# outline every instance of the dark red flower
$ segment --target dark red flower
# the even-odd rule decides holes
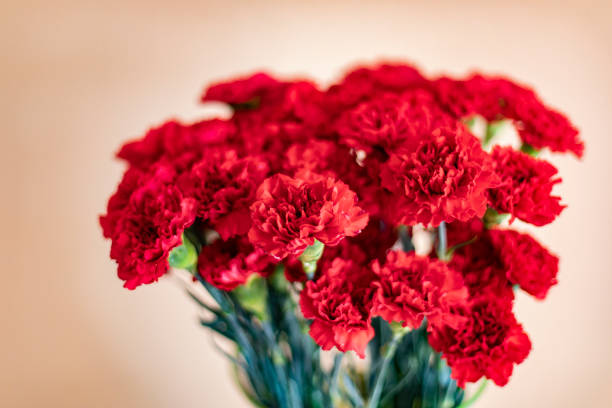
[[[300,304],[302,312],[305,318],[313,320],[310,327],[310,335],[325,351],[334,347],[343,352],[350,350],[355,351],[361,358],[365,358],[365,348],[374,335],[374,331],[370,324],[371,292],[372,272],[366,267],[349,260],[337,258],[328,267],[324,268],[316,281],[308,281],[300,296]]]
[[[255,249],[245,238],[235,238],[225,241],[219,238],[211,244],[202,247],[198,261],[198,270],[200,275],[207,281],[217,288],[228,291],[232,290],[245,283],[250,276],[255,273],[263,273],[271,265],[272,260],[260,250]]]
[[[113,238],[118,220],[122,217],[124,208],[129,204],[130,197],[141,186],[141,182],[151,176],[136,168],[132,167],[125,172],[116,192],[110,198],[107,205],[107,211],[105,215],[100,216],[99,220],[105,238]]]
[[[247,77],[236,79],[231,81],[218,83],[210,86],[207,88],[201,99],[203,102],[208,101],[213,101],[224,102],[230,104],[244,104],[252,101],[274,91],[282,85],[282,83],[263,72],[259,72]]]
[[[101,223],[106,233],[110,235],[112,240],[111,251],[111,258],[117,261],[119,278],[125,281],[124,286],[130,290],[142,284],[151,283],[167,272],[169,266],[167,259],[170,251],[181,243],[182,232],[193,223],[196,213],[196,204],[193,199],[187,198],[172,184],[172,172],[165,168],[160,168],[147,180],[139,179],[140,184],[130,195],[128,200],[121,198],[121,205],[109,205],[109,213],[101,218]]]
[[[553,178],[557,172],[556,168],[546,161],[537,159],[508,147],[496,146],[492,152],[495,170],[501,180],[501,184],[488,192],[491,207],[501,213],[509,213],[513,216],[527,222],[540,226],[550,223],[560,214],[564,207],[560,202],[560,197],[552,195],[552,190],[555,184],[561,182],[561,178]]]
[[[436,129],[429,135],[425,136],[415,148],[401,149],[391,155],[389,160],[382,167],[381,179],[382,185],[397,197],[394,210],[396,222],[411,225],[419,223],[426,225],[438,226],[442,221],[451,222],[455,220],[466,221],[474,217],[481,217],[486,209],[486,191],[498,184],[498,180],[492,168],[490,157],[482,150],[479,140],[464,127],[460,125],[454,128],[445,127]]]
[[[520,364],[529,354],[531,347],[531,342],[514,316],[511,309],[512,305],[504,301],[498,301],[495,297],[482,297],[474,301],[471,307],[465,307],[455,310],[464,316],[463,324],[454,328],[446,324],[439,325],[435,323],[428,325],[428,340],[433,349],[441,353],[451,368],[451,377],[458,381],[459,387],[464,387],[467,382],[476,382],[483,376],[492,380],[499,386],[505,385],[512,373],[514,364]]]
[[[165,159],[167,163],[175,167],[188,167],[194,162],[198,160],[206,149],[229,141],[234,137],[236,129],[231,122],[218,119],[199,121],[189,125],[185,125],[177,121],[169,121],[158,127],[150,129],[142,139],[124,144],[117,155],[121,159],[127,161],[130,166],[147,169],[155,163]]]
[[[477,114],[481,115],[490,121],[505,118],[513,120],[522,139],[526,143],[538,149],[547,147],[556,152],[573,152],[576,156],[581,157],[585,146],[578,136],[578,131],[564,115],[544,105],[532,90],[504,78],[486,77],[479,75],[475,75],[465,80],[456,80],[444,77],[433,82],[435,91],[442,105],[459,118]]]
[[[190,172],[182,176],[178,182],[185,195],[195,198],[198,203],[198,216],[212,227],[226,240],[232,236],[246,234],[251,225],[250,206],[254,202],[256,190],[267,175],[269,170],[268,163],[258,156],[248,156],[240,159],[235,150],[219,150],[205,154],[203,159],[194,165]]]
[[[321,258],[317,263],[319,272],[322,268],[324,269],[337,258],[349,260],[361,265],[368,265],[373,260],[377,259],[384,263],[387,253],[397,240],[397,232],[380,220],[375,218],[370,217],[369,223],[363,231],[354,237],[348,237],[342,240],[338,245],[325,248]],[[306,281],[307,277],[298,258],[294,256],[288,256],[283,262],[285,269],[285,275],[289,281]]]
[[[429,321],[442,321],[455,327],[461,322],[461,318],[457,318],[451,311],[451,307],[465,303],[468,297],[468,292],[459,273],[447,267],[444,262],[403,252],[390,251],[383,266],[378,260],[373,261],[372,268],[377,277],[373,284],[375,291],[372,308],[372,314],[380,316],[389,322],[401,322],[405,327],[418,328],[426,316]]]
[[[497,256],[503,265],[507,277],[512,283],[517,284],[525,291],[539,299],[544,299],[551,287],[557,283],[558,264],[559,259],[528,234],[523,234],[513,230],[504,230],[494,229],[487,232]]]
[[[367,153],[371,153],[373,149],[385,149],[390,155],[397,146],[408,143],[414,145],[425,135],[429,134],[434,128],[446,125],[451,126],[456,121],[438,107],[432,95],[422,90],[416,90],[397,95],[388,93],[362,103],[353,109],[349,110],[340,117],[335,127],[341,142],[351,147],[363,150]]]
[[[326,93],[326,102],[327,110],[333,112],[339,112],[347,108],[352,107],[361,102],[374,97],[378,94],[389,92],[400,93],[407,90],[427,86],[427,81],[415,67],[403,64],[391,64],[387,63],[371,67],[360,67],[353,70],[346,75],[339,84],[331,86]]]
[[[287,83],[275,94],[275,99],[261,104],[260,108],[235,112],[231,122],[237,127],[240,138],[239,146],[245,154],[262,154],[269,157],[273,170],[281,170],[283,161],[277,159],[285,154],[291,144],[310,141],[318,134],[326,123],[326,114],[322,107],[322,94],[313,83],[303,81]]]
[[[283,169],[294,175],[298,172],[305,170],[311,171],[321,175],[337,178],[341,178],[341,173],[354,168],[347,169],[345,166],[350,166],[349,162],[354,162],[355,158],[351,154],[349,149],[345,147],[339,146],[332,141],[326,140],[311,139],[311,140],[293,144],[287,149],[285,159],[283,162]]]
[[[368,216],[356,203],[356,195],[343,183],[330,178],[319,177],[308,181],[278,174],[265,180],[257,191],[256,201],[251,207],[252,226],[249,232],[249,240],[257,247],[261,248],[276,259],[282,259],[289,255],[299,255],[308,246],[313,244],[316,239],[329,246],[337,245],[344,237],[357,235],[367,224]]]
[[[514,299],[514,295],[511,282],[507,279],[506,269],[490,239],[487,231],[480,220],[467,223],[457,222],[449,224],[448,233],[448,240],[450,245],[459,245],[454,251],[448,266],[460,272],[472,296],[479,296],[485,293],[511,304]]]

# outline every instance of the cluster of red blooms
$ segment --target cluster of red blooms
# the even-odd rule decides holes
[[[482,222],[487,208],[538,226],[552,222],[564,208],[550,191],[560,180],[551,164],[509,147],[495,146],[490,153],[464,123],[476,114],[489,121],[507,119],[513,123],[523,143],[531,148],[582,155],[583,145],[576,130],[564,116],[544,105],[532,91],[508,80],[477,75],[467,79],[427,78],[410,65],[382,65],[354,70],[325,91],[308,81],[281,81],[263,73],[208,87],[201,100],[228,103],[235,110],[230,119],[212,119],[190,124],[171,121],[149,131],[144,138],[124,145],[117,155],[130,165],[100,222],[105,236],[112,240],[111,256],[118,264],[118,274],[129,290],[155,281],[169,270],[168,256],[181,242],[185,228],[196,228],[208,238],[199,254],[196,272],[214,286],[229,291],[246,282],[251,274],[269,275],[282,262],[286,278],[302,289],[299,303],[304,317],[312,320],[310,334],[323,349],[353,350],[361,357],[374,333],[370,322],[375,316],[416,329],[426,318],[430,345],[444,356],[461,386],[487,376],[501,386],[507,382],[514,365],[526,359],[531,343],[512,311],[516,286],[541,300],[556,281],[558,258],[528,235]],[[418,225],[433,229],[444,223],[448,232],[449,256],[422,256],[396,249],[398,230]],[[326,245],[313,277],[305,274],[299,256],[315,242]]]

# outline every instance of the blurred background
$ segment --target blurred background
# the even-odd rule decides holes
[[[609,131],[612,105],[612,7],[608,1],[361,1],[115,1],[3,1],[0,7],[0,77],[2,126],[0,160],[2,238],[1,259],[0,407],[247,407],[232,382],[228,364],[212,347],[209,334],[198,326],[196,309],[173,278],[131,292],[122,288],[96,219],[119,180],[124,167],[112,158],[122,141],[139,136],[149,127],[173,116],[190,121],[208,113],[196,103],[205,83],[262,68],[286,76],[304,75],[328,84],[353,64],[388,59],[413,61],[428,74],[448,73],[463,74],[473,69],[506,74],[535,87],[546,102],[568,114],[581,130],[587,145],[583,161],[556,155],[553,160],[565,181],[557,188],[569,207],[553,225],[538,229],[535,235],[561,257],[560,283],[543,303],[520,295],[516,310],[535,346],[527,361],[518,368],[507,388],[490,387],[476,407],[612,407],[612,303],[611,210],[612,138]]]

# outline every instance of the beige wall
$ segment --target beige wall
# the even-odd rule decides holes
[[[168,117],[197,118],[204,110],[195,103],[201,88],[209,81],[262,67],[284,74],[302,73],[328,81],[349,64],[385,56],[415,60],[429,73],[447,70],[459,74],[476,67],[491,72],[505,72],[536,86],[544,98],[568,113],[581,128],[588,147],[584,161],[554,157],[565,181],[559,190],[569,207],[553,225],[538,230],[536,234],[562,257],[560,284],[543,304],[520,296],[517,311],[533,341],[534,350],[505,389],[489,388],[479,407],[612,407],[612,333],[611,194],[612,12],[606,2],[464,1],[365,2],[236,2],[138,1],[126,6],[123,1],[46,1],[36,5],[24,0],[0,4],[0,70],[2,126],[0,161],[2,235],[0,367],[0,407],[246,407],[231,383],[227,366],[211,347],[209,335],[196,325],[196,311],[172,279],[130,293],[122,288],[108,257],[109,243],[102,240],[96,217],[118,182],[123,167],[110,158],[121,142]]]

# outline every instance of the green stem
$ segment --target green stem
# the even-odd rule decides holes
[[[439,259],[444,261],[448,261],[447,244],[447,233],[446,226],[445,222],[441,222],[437,229],[438,235],[438,242],[437,255]]]
[[[377,408],[379,403],[386,375],[389,368],[390,364],[394,357],[398,346],[402,338],[409,330],[403,329],[395,334],[384,355],[384,359],[376,380],[373,392],[367,404],[367,408]]]
[[[457,408],[465,408],[469,407],[480,398],[480,397],[484,391],[489,381],[485,379],[486,380],[483,380],[478,388],[474,394],[468,399],[459,405]]]

